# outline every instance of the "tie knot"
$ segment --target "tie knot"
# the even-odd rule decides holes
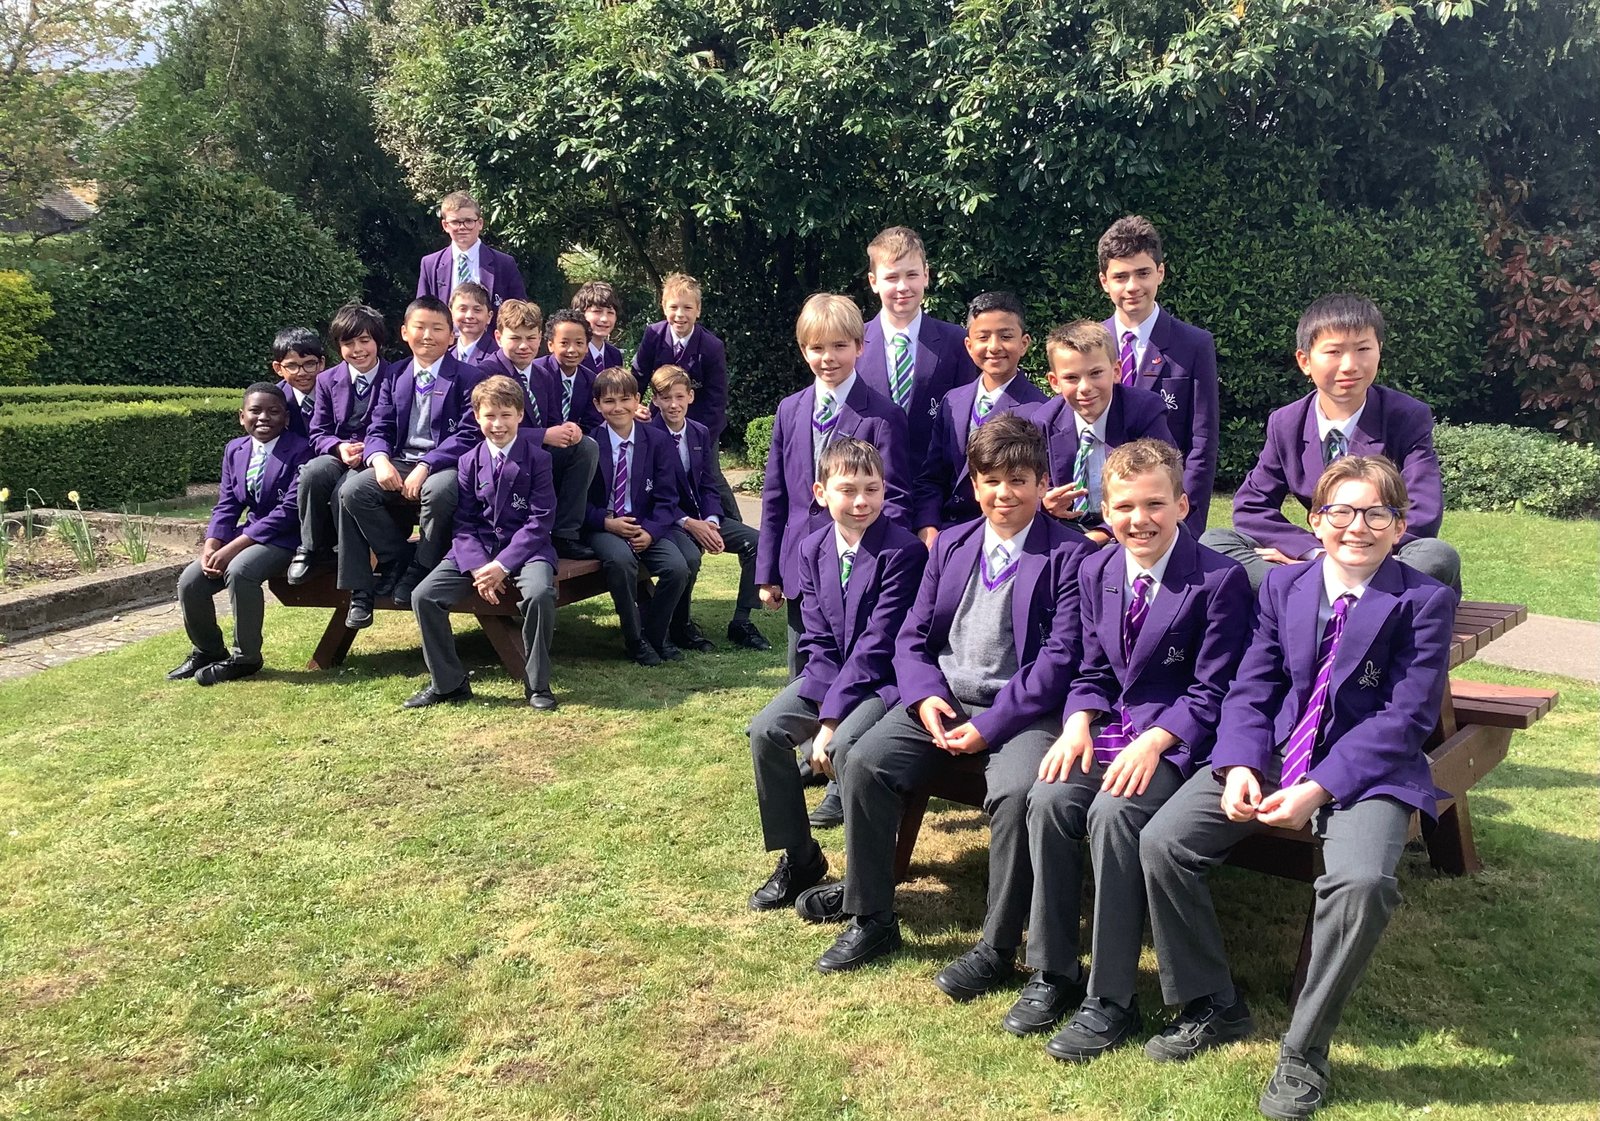
[[[908,349],[910,341],[908,333],[902,332],[898,332],[893,336],[892,344],[896,351],[904,351]]]
[[[1356,597],[1348,592],[1339,596],[1333,606],[1334,615],[1341,620],[1346,617],[1349,611],[1356,601]]]
[[[1123,346],[1131,346],[1135,341],[1137,336],[1135,332],[1130,330],[1125,330],[1122,335],[1121,339]]]
[[[1154,583],[1154,581],[1148,573],[1142,573],[1134,580],[1134,588],[1138,598],[1143,599],[1147,596]]]
[[[683,432],[672,433],[672,437],[677,445],[681,446],[683,436]]]
[[[1008,561],[1010,556],[1008,546],[1003,542],[996,544],[991,554],[991,560],[996,566],[1003,567]]]

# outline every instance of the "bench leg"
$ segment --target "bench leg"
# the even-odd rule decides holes
[[[308,669],[327,670],[342,664],[351,648],[358,632],[345,626],[345,609],[337,609],[332,616],[319,642],[307,664]]]
[[[1444,874],[1461,875],[1482,871],[1482,863],[1476,853],[1466,796],[1464,793],[1452,801],[1449,807],[1440,813],[1436,826],[1426,839],[1431,865]]]
[[[896,883],[903,882],[907,877],[921,825],[930,799],[927,795],[912,795],[907,797],[898,833],[894,864],[894,879]]]
[[[502,664],[515,681],[524,681],[527,670],[527,653],[523,643],[520,616],[515,618],[501,615],[477,615],[476,619],[491,643]]]

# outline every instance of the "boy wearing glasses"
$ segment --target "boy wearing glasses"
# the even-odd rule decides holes
[[[1238,842],[1265,827],[1312,828],[1322,841],[1324,872],[1317,878],[1307,977],[1258,1108],[1269,1118],[1304,1119],[1323,1104],[1329,1081],[1328,1044],[1400,898],[1395,871],[1414,811],[1435,819],[1439,797],[1423,747],[1437,720],[1446,680],[1456,596],[1450,589],[1390,556],[1407,534],[1408,494],[1399,470],[1380,456],[1344,456],[1323,471],[1312,493],[1310,523],[1322,552],[1314,563],[1271,568],[1260,590],[1256,626],[1222,709],[1211,758],[1163,806],[1140,834],[1139,850],[1165,1001],[1184,1007],[1177,1020],[1145,1044],[1146,1055],[1158,1061],[1182,1061],[1251,1032],[1251,1018],[1232,981],[1206,876]]]
[[[450,245],[422,259],[416,293],[417,297],[430,296],[448,305],[457,284],[471,282],[480,285],[488,292],[490,319],[487,330],[493,331],[495,314],[503,301],[509,299],[527,300],[525,285],[516,262],[511,256],[496,250],[481,241],[483,222],[478,204],[470,194],[458,191],[445,196],[440,203],[441,226],[451,240]]]
[[[1369,299],[1353,294],[1331,294],[1314,301],[1301,317],[1296,333],[1298,365],[1315,387],[1309,395],[1270,414],[1265,444],[1257,462],[1234,496],[1232,529],[1207,530],[1200,542],[1242,563],[1254,589],[1273,567],[1316,558],[1323,550],[1313,534],[1290,523],[1280,509],[1289,494],[1310,510],[1312,489],[1327,466],[1345,455],[1383,455],[1399,467],[1413,504],[1395,557],[1460,592],[1460,557],[1452,547],[1437,538],[1444,512],[1440,468],[1432,441],[1433,419],[1427,405],[1397,390],[1375,385],[1384,333],[1383,315]]]
[[[324,367],[326,352],[322,337],[306,326],[281,329],[275,336],[272,348],[272,370],[280,379],[278,386],[284,395],[288,410],[288,431],[308,440],[314,408],[316,382]]]

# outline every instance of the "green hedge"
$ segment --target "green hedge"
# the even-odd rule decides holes
[[[15,406],[38,406],[79,402],[104,403],[183,400],[210,398],[233,402],[236,410],[243,397],[243,388],[200,388],[189,386],[30,385],[26,386],[0,386],[0,414]]]
[[[759,477],[764,476],[775,420],[775,414],[751,418],[747,423],[745,429],[745,444],[747,461]]]
[[[1438,425],[1435,429],[1435,445],[1439,456],[1446,504],[1448,509],[1507,510],[1517,507],[1552,516],[1569,517],[1600,512],[1600,452],[1592,447],[1564,442],[1551,433],[1505,425]]]
[[[28,275],[19,271],[0,270],[0,385],[23,383],[33,379],[35,361],[49,350],[42,337],[43,328],[53,315],[51,299],[47,293],[40,291]]]
[[[8,487],[18,504],[30,489],[37,492],[44,505],[68,505],[67,492],[77,490],[82,506],[108,508],[183,495],[190,478],[194,423],[189,409],[175,403],[113,403],[89,406],[75,414],[11,412],[0,416],[0,487]]]

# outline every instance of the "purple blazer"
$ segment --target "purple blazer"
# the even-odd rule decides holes
[[[671,438],[663,430],[635,421],[633,450],[629,463],[629,490],[634,518],[657,541],[677,525],[679,501],[677,478],[681,465],[677,460]],[[593,531],[604,531],[604,520],[610,513],[612,484],[615,473],[615,455],[608,427],[595,433],[594,438],[599,445],[599,464],[591,482],[584,526]]]
[[[481,432],[471,416],[470,392],[482,377],[480,371],[446,354],[441,361],[438,375],[430,392],[432,399],[430,430],[436,445],[421,458],[432,472],[456,467],[458,459],[482,439]],[[380,452],[395,460],[403,454],[415,400],[415,361],[400,366],[383,383],[369,422],[365,453],[368,463]]]
[[[690,405],[688,416],[708,428],[714,447],[718,443],[725,426],[729,391],[724,343],[701,324],[695,326],[681,359],[674,360],[670,326],[663,320],[646,327],[634,356],[631,368],[639,383],[641,395],[645,391],[655,370],[661,365],[676,364],[685,369],[695,384],[695,401]]]
[[[364,442],[383,383],[393,378],[396,372],[405,368],[404,364],[386,362],[381,359],[373,373],[365,410],[358,415],[355,410],[357,402],[347,362],[342,362],[320,373],[314,390],[315,406],[310,428],[310,439],[315,455],[336,455],[339,443]]]
[[[1450,795],[1434,786],[1423,747],[1437,722],[1446,684],[1456,597],[1450,588],[1390,557],[1384,561],[1349,614],[1334,664],[1320,741],[1314,746],[1308,777],[1328,790],[1337,808],[1378,796],[1390,797],[1436,818],[1436,799]],[[1321,635],[1316,619],[1324,593],[1321,561],[1272,568],[1260,588],[1256,625],[1237,675],[1224,702],[1211,764],[1215,772],[1241,765],[1253,768],[1272,787],[1280,780],[1284,746],[1314,686]]]
[[[758,584],[781,585],[786,598],[799,593],[798,547],[805,537],[830,521],[825,507],[815,503],[812,492],[815,475],[812,434],[815,393],[814,384],[780,401],[776,415],[764,479],[756,569]],[[876,446],[886,464],[884,516],[904,525],[907,521],[909,472],[905,414],[890,401],[869,388],[858,378],[839,409],[833,435],[859,438]]]
[[[1191,505],[1186,525],[1197,538],[1205,529],[1218,454],[1220,418],[1218,377],[1214,339],[1210,332],[1186,323],[1160,308],[1135,380],[1136,387],[1155,392],[1162,398],[1173,443],[1184,455],[1184,486]],[[1113,317],[1103,323],[1120,348],[1119,330]]]
[[[293,388],[286,379],[277,383],[279,389],[283,392],[287,404],[288,430],[301,437],[309,440],[313,415],[315,407],[315,385],[306,399],[313,412],[307,412],[305,406],[297,403]]]
[[[975,381],[951,389],[941,400],[926,444],[921,444],[912,436],[912,449],[925,447],[925,454],[911,492],[911,525],[919,529],[930,526],[943,528],[982,516],[972,489],[966,455],[971,413],[982,383]],[[996,401],[990,417],[1028,405],[1042,405],[1048,398],[1020,372]]]
[[[976,380],[980,374],[965,348],[966,329],[924,314],[919,327],[914,359],[913,389],[906,409],[911,446],[916,450],[927,447],[941,403],[949,392]],[[863,353],[857,364],[857,372],[868,385],[892,403],[893,399],[881,317],[875,316],[865,324]]]
[[[255,542],[292,550],[300,545],[300,529],[297,495],[299,469],[313,454],[306,438],[286,430],[280,436],[265,464],[258,496],[251,496],[246,485],[253,440],[246,435],[230,441],[223,456],[218,500],[207,528],[206,537],[227,543],[242,532]],[[239,523],[241,514],[248,514],[242,527]]]
[[[806,537],[800,547],[800,598],[803,632],[798,645],[805,663],[800,695],[818,706],[820,720],[841,720],[867,698],[876,694],[890,710],[899,702],[893,667],[896,636],[914,601],[929,554],[915,535],[881,516],[864,533],[855,555],[848,588],[840,587],[840,566],[832,521]]]
[[[563,380],[560,365],[554,354],[546,354],[534,360],[529,373],[536,371],[539,378],[548,384],[547,395],[539,399],[552,401],[552,415],[559,419],[553,423],[576,422],[585,434],[595,436],[604,423],[595,404],[593,390],[595,375],[581,364],[574,375],[570,412],[564,416],[561,409]],[[553,422],[546,420],[547,427]]]
[[[496,375],[505,376],[522,386],[527,397],[520,433],[532,438],[534,443],[542,447],[546,429],[558,423],[561,405],[559,375],[553,380],[539,368],[537,358],[529,368],[529,376],[526,382],[503,352],[498,352],[478,367],[480,380]],[[584,389],[592,395],[593,389]]]
[[[491,314],[507,299],[527,300],[525,285],[516,262],[512,257],[480,242],[479,263],[481,284],[490,292]],[[421,259],[416,296],[433,296],[448,304],[454,281],[453,267],[454,263],[453,244]]]
[[[1198,544],[1182,526],[1159,587],[1130,658],[1124,658],[1122,638],[1128,558],[1122,546],[1098,551],[1083,563],[1078,576],[1081,594],[1083,655],[1080,673],[1067,695],[1063,718],[1081,711],[1113,713],[1120,701],[1139,733],[1158,726],[1179,738],[1179,743],[1162,755],[1187,778],[1210,753],[1223,699],[1237,669],[1252,623],[1253,599],[1243,566]]]
[[[599,373],[602,369],[625,366],[623,355],[619,348],[608,342],[602,347],[602,357],[597,364],[592,352],[587,349],[579,365],[593,375]]]
[[[1314,486],[1324,469],[1312,392],[1299,400],[1272,412],[1267,422],[1265,447],[1234,497],[1234,528],[1291,557],[1300,557],[1321,545],[1309,529],[1293,526],[1281,513],[1282,502],[1291,494],[1309,511]],[[1443,500],[1440,467],[1433,443],[1433,416],[1425,404],[1399,391],[1374,384],[1368,391],[1364,408],[1349,443],[1350,455],[1385,455],[1401,469],[1411,502],[1403,544],[1420,537],[1436,537],[1442,522]]]
[[[522,431],[507,454],[498,489],[493,476],[490,446],[483,441],[458,460],[458,498],[449,557],[464,572],[471,572],[492,561],[497,561],[513,576],[529,561],[542,559],[554,567],[558,563],[550,535],[555,499],[550,457]]]
[[[500,352],[492,332],[486,331],[470,349],[465,359],[461,359],[466,364],[476,367],[480,367],[498,356]],[[451,355],[459,357],[459,350],[456,344],[452,344]]]
[[[1018,671],[997,696],[992,707],[972,721],[991,747],[997,747],[1041,718],[1058,714],[1081,657],[1078,566],[1097,550],[1080,534],[1041,514],[1034,519],[1022,552],[1012,594],[1012,625]],[[898,633],[894,663],[901,703],[913,708],[929,697],[938,696],[960,710],[936,659],[947,646],[950,630],[981,553],[986,522],[981,519],[943,532],[936,538],[913,608]]]
[[[1145,437],[1157,439],[1176,446],[1166,423],[1167,413],[1159,395],[1134,387],[1115,385],[1106,412],[1105,436],[1108,449]],[[1079,445],[1075,414],[1065,398],[1058,396],[1041,405],[1026,406],[1016,410],[1015,414],[1031,421],[1043,431],[1046,443],[1051,486],[1067,485],[1072,479]],[[1102,525],[1101,512],[1096,509],[1073,521],[1082,529]]]
[[[674,522],[680,517],[704,519],[714,515],[720,520],[723,511],[720,496],[710,465],[716,452],[705,427],[692,419],[686,419],[684,438],[689,448],[690,470],[684,469],[672,436],[663,418],[657,412],[649,424],[665,436],[677,467],[675,478],[679,499]]]

